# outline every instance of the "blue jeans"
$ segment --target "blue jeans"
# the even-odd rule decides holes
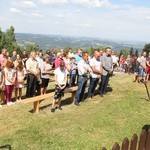
[[[76,78],[76,74],[72,74],[70,75],[70,79],[69,86],[71,87],[75,85]]]
[[[87,81],[87,77],[81,76],[79,74],[78,83],[78,88],[75,95],[75,102],[79,102],[78,103],[84,100],[84,92],[86,87]]]
[[[94,78],[90,77],[90,85],[88,91],[88,97],[92,97],[94,95],[95,89],[98,83],[99,79],[100,78]]]
[[[108,84],[110,76],[109,74],[105,75],[102,75],[101,78],[100,88],[100,92],[98,93],[102,94],[105,94],[106,92],[106,91]]]
[[[145,74],[145,69],[141,67],[139,67],[139,72],[138,73],[139,77],[142,77],[143,78]]]

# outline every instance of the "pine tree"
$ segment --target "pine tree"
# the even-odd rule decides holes
[[[148,55],[150,51],[150,43],[148,44],[146,44],[143,49],[143,51],[146,51]]]

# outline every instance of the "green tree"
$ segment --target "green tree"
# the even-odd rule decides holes
[[[39,45],[37,43],[34,43],[26,45],[26,49],[29,54],[31,51],[38,51],[39,49]]]
[[[71,49],[73,48],[69,46],[67,46],[63,49],[67,52]]]
[[[132,46],[129,52],[129,55],[133,55],[134,54],[134,50]]]
[[[2,32],[1,28],[0,31],[0,49],[5,48],[10,52],[10,56],[11,55],[13,50],[16,50],[18,54],[19,52],[20,54],[20,48],[16,41],[15,34],[15,30],[13,26],[10,27],[10,28],[5,31],[7,32]]]
[[[146,51],[148,55],[150,51],[150,43],[148,44],[146,44],[143,49],[143,51]]]
[[[135,52],[135,56],[138,57],[139,53],[137,49]]]
[[[130,54],[129,49],[125,49],[127,48],[123,49],[122,49],[119,54],[119,57],[123,54],[126,59],[129,54]]]

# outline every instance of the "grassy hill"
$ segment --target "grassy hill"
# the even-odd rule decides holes
[[[132,46],[134,49],[138,49],[140,51],[142,50],[145,44],[145,42],[127,41],[112,40],[95,38],[85,37],[74,37],[55,35],[46,35],[36,34],[32,34],[16,33],[16,37],[18,44],[22,47],[26,47],[26,45],[37,42],[41,49],[47,50],[49,48],[59,48],[71,47],[74,49],[80,47],[84,49],[90,48],[92,46],[96,48],[97,47],[107,47],[107,46],[111,47],[115,50],[119,51],[122,49],[130,49]]]
[[[120,142],[126,137],[131,138],[134,132],[139,135],[144,125],[150,124],[150,102],[146,101],[147,97],[144,85],[132,82],[134,76],[132,75],[120,74],[122,75],[117,74],[110,81],[109,93],[102,98],[97,95],[92,100],[88,100],[77,107],[70,103],[69,94],[65,96],[62,108],[63,108],[63,111],[59,111],[57,110],[54,114],[50,112],[50,105],[52,98],[49,99],[42,102],[42,109],[39,114],[34,114],[29,112],[32,108],[31,104],[26,105],[24,104],[17,104],[13,106],[9,107],[5,106],[0,109],[0,145],[10,144],[14,150],[30,150],[34,149],[39,150],[100,150],[104,146],[109,149],[110,149],[115,142]],[[52,88],[51,84],[48,88]]]

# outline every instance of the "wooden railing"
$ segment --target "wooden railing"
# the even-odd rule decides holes
[[[117,143],[116,142],[112,148],[112,150],[150,150],[150,128],[147,132],[145,129],[143,129],[140,135],[139,140],[137,134],[135,134],[133,135],[131,140],[129,140],[129,139],[125,137],[125,138],[122,143],[121,146]],[[107,150],[104,146],[102,149],[103,150]]]

